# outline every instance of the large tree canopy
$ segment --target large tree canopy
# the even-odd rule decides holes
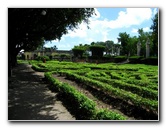
[[[94,9],[92,8],[9,8],[8,11],[8,54],[9,62],[7,63],[13,63],[13,60],[15,60],[18,53],[21,49],[24,49],[25,51],[29,50],[33,50],[37,48],[38,46],[43,44],[43,40],[49,41],[50,40],[60,39],[63,35],[68,33],[68,30],[72,30],[75,28],[77,28],[80,23],[84,22],[88,24],[89,22],[88,18],[89,19],[94,13]]]
[[[158,23],[158,13],[156,13],[153,19],[152,18],[153,23],[151,27],[151,28],[153,32],[152,31],[153,43],[154,44],[153,47],[154,55],[158,56],[158,41],[159,43],[158,36],[158,28],[159,30]]]
[[[63,34],[67,34],[68,30],[72,30],[75,28],[83,21],[87,23],[89,22],[88,19],[94,12],[94,9],[88,8],[59,8],[23,8],[25,9],[19,8],[9,8],[8,13],[8,19],[9,39],[9,47],[19,47],[26,50],[33,49],[40,44],[42,38],[44,38],[44,40],[49,40],[60,39]]]
[[[128,56],[129,52],[128,45],[127,45],[129,41],[130,35],[125,32],[123,33],[119,33],[119,39],[121,43],[122,49],[121,54],[123,55],[127,54]]]

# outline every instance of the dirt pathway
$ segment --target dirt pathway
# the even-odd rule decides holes
[[[47,84],[42,81],[44,77],[44,73],[39,72],[35,72],[31,67],[30,65],[25,64],[21,64],[14,68],[13,71],[13,75],[8,80],[8,120],[75,120],[75,119],[67,110],[62,104],[63,103],[56,98],[57,94],[58,93],[53,93],[48,89]]]

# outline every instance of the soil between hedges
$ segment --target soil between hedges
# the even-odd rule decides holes
[[[127,118],[129,119],[127,120],[135,120],[135,119],[134,117],[130,117],[126,115],[117,109],[114,108],[116,107],[112,105],[107,103],[103,102],[104,99],[99,99],[99,98],[95,93],[94,95],[95,90],[91,89],[89,89],[85,86],[79,83],[74,82],[76,81],[68,80],[66,77],[55,74],[53,74],[53,77],[61,81],[62,82],[67,83],[75,87],[77,90],[85,95],[90,99],[94,101],[99,109],[106,108],[108,109],[119,113]]]
[[[152,113],[141,108],[135,106],[131,104],[124,102],[123,100],[117,99],[114,97],[112,97],[100,92],[100,93],[96,90],[90,87],[88,87],[82,84],[83,83],[78,83],[74,81],[68,79],[64,76],[61,76],[57,74],[53,74],[53,77],[61,81],[62,82],[67,83],[73,86],[80,92],[87,96],[89,98],[96,102],[98,108],[106,108],[108,109],[119,113],[127,118],[129,119],[127,120],[157,120],[159,116]]]

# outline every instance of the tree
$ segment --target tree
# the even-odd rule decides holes
[[[87,44],[82,45],[82,44],[77,45],[79,46],[74,46],[74,49],[73,47],[72,51],[75,57],[80,57],[80,58],[84,57],[88,57],[89,55],[89,45]]]
[[[91,45],[95,45],[95,42],[92,42]]]
[[[69,30],[73,30],[78,27],[78,25],[82,22],[89,23],[89,17],[91,17],[94,13],[94,9],[92,8],[9,8],[8,11],[8,69],[10,72],[11,65],[15,65],[16,61],[16,57],[20,50],[23,49],[26,51],[29,50],[35,50],[38,46],[42,44],[43,39],[46,41],[54,40],[58,39],[60,40],[62,35],[67,34]]]
[[[123,55],[127,55],[128,56],[130,52],[130,50],[128,46],[129,38],[130,38],[129,33],[128,35],[125,31],[124,33],[119,33],[119,37],[121,38],[117,38],[120,40],[122,48],[121,53]]]
[[[138,30],[139,37],[138,35],[138,41],[140,41],[141,45],[141,49],[140,54],[141,56],[145,56],[146,54],[146,43],[147,39],[151,39],[151,33],[149,32],[145,32],[144,33],[143,28],[139,29]],[[153,45],[151,41],[150,48],[151,50],[149,51],[152,51],[152,47]]]
[[[151,29],[153,30],[152,34],[153,42],[152,40],[153,44],[153,49],[154,55],[158,56],[158,13],[156,13],[153,19],[152,18],[153,21],[153,25],[152,23]]]
[[[118,54],[118,49],[121,49],[121,45],[117,43],[118,44],[113,44],[112,49],[112,54],[114,55],[118,55],[117,52]]]
[[[97,58],[101,58],[103,56],[103,52],[105,49],[105,47],[101,45],[93,45],[89,47],[90,51],[92,52],[92,56]]]
[[[130,52],[130,56],[134,56],[137,52],[137,47],[138,39],[135,35],[134,37],[130,37],[129,40],[128,45],[128,49],[131,49],[129,50]]]
[[[114,46],[114,42],[110,40],[108,40],[105,42],[105,46],[106,54],[110,53],[108,54],[110,54],[111,50]]]
[[[58,49],[56,45],[52,46],[54,47],[50,47],[51,51],[52,52],[56,51]]]
[[[75,57],[79,57],[82,58],[83,54],[85,51],[84,49],[78,48],[73,48],[72,51]]]

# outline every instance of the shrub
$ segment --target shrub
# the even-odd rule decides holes
[[[113,112],[109,110],[103,109],[105,110],[101,109],[98,110],[96,107],[96,103],[92,100],[87,97],[83,94],[77,91],[77,89],[76,89],[70,85],[66,83],[63,83],[56,79],[52,77],[52,73],[50,72],[46,72],[45,75],[46,80],[50,83],[50,89],[54,90],[58,90],[61,94],[63,98],[68,104],[72,109],[72,111],[78,120],[80,119],[83,120],[91,120],[89,119],[98,120],[125,120],[126,118],[119,114],[115,112]]]
[[[117,63],[121,62],[126,60],[128,58],[125,56],[118,56],[114,57],[114,62]]]
[[[135,64],[141,63],[141,58],[142,60],[143,56],[131,56],[130,58],[129,56],[130,63]]]
[[[49,56],[39,56],[35,58],[37,59],[35,60],[42,61],[45,59],[46,61],[50,60]]]
[[[79,57],[82,58],[83,54],[85,51],[84,49],[78,48],[73,48],[72,50],[75,57]]]
[[[110,111],[106,109],[102,109],[98,111],[95,118],[97,119],[95,120],[111,120],[109,119],[114,120],[125,120],[127,119],[123,116],[112,111]]]
[[[141,61],[142,64],[157,65],[158,65],[158,58],[156,57],[151,57],[143,59]]]
[[[92,52],[92,56],[95,57],[99,57],[99,58],[103,56],[103,52],[105,49],[105,47],[100,45],[93,45],[89,47],[91,52]]]

